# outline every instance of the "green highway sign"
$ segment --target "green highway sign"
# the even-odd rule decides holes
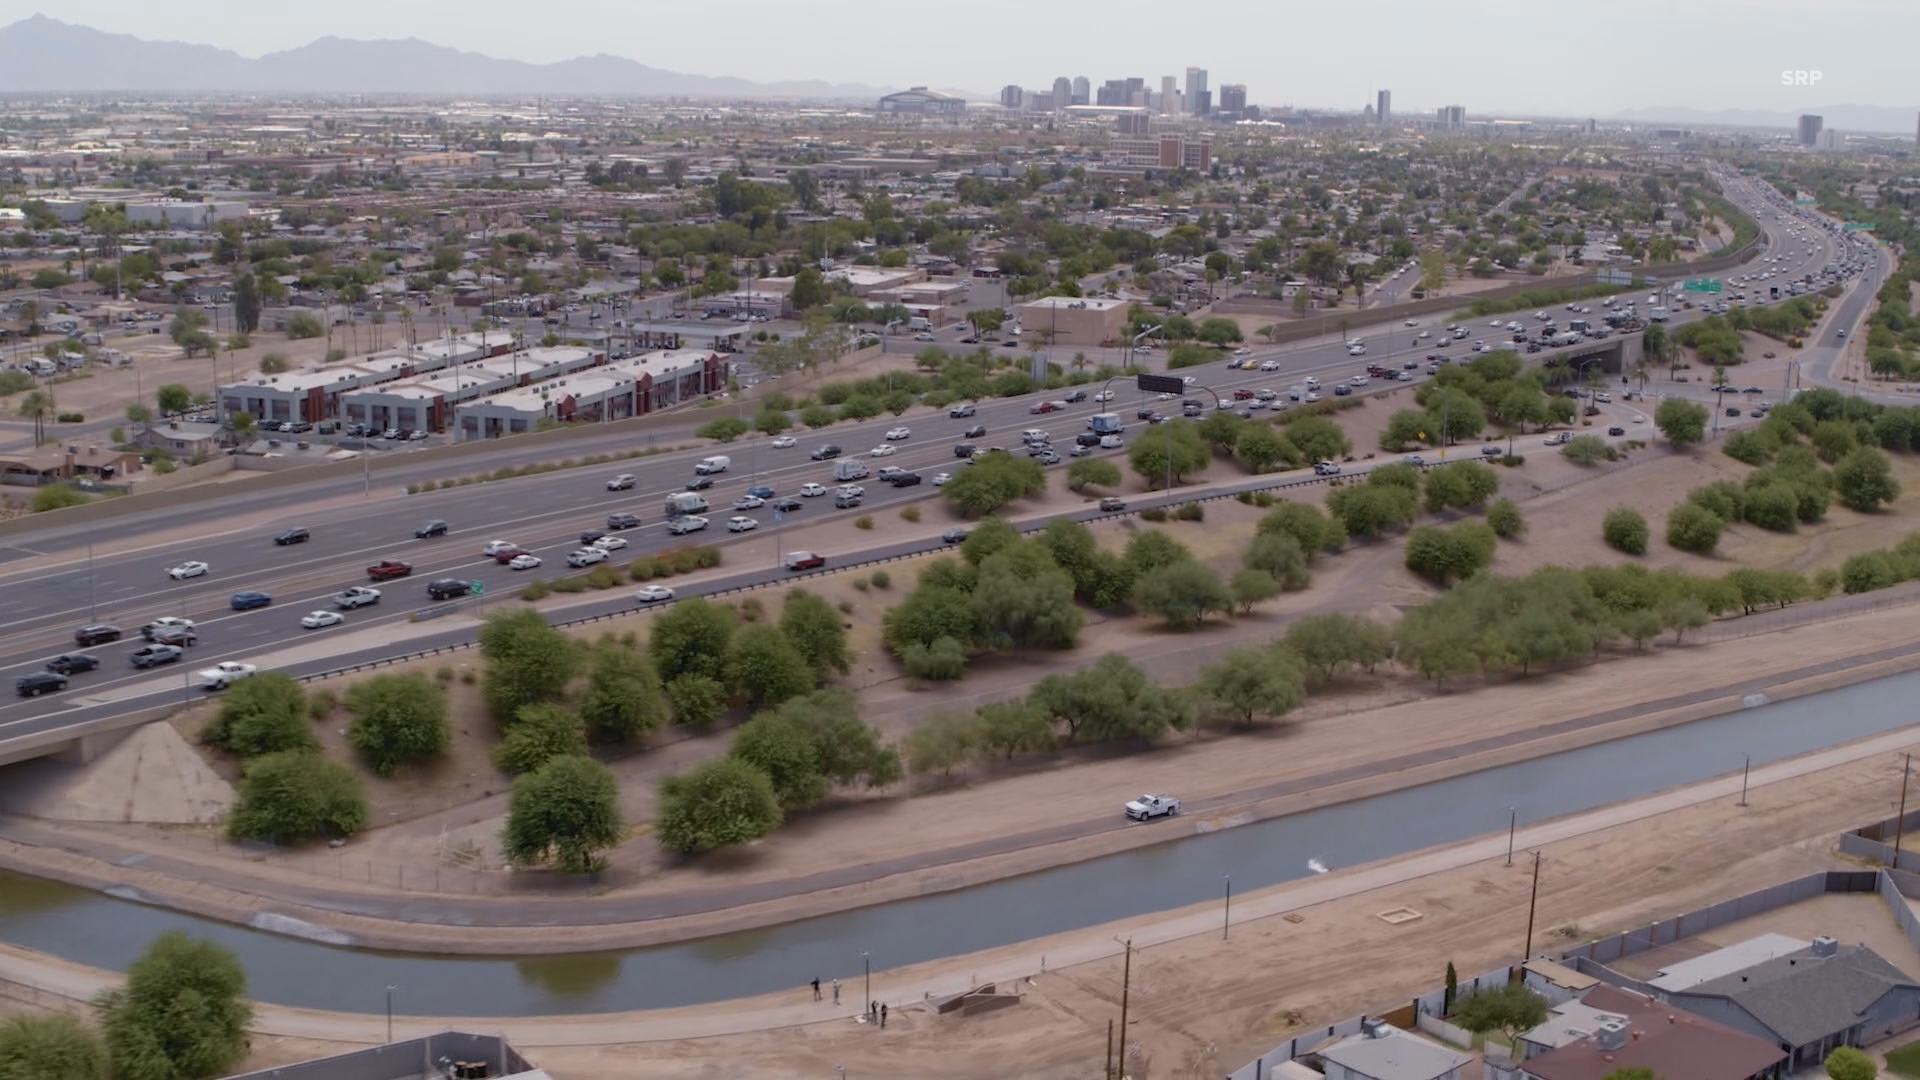
[[[1846,222],[1843,227],[1847,231],[1873,231],[1874,227],[1873,223],[1869,222]]]
[[[1687,279],[1684,283],[1682,291],[1718,294],[1722,291],[1722,285],[1719,279],[1697,279]]]
[[[1796,205],[1816,205],[1817,199],[1810,197],[1797,197],[1794,201]]]
[[[471,593],[475,596],[480,596],[484,594],[485,588],[485,583],[477,578],[469,582]]]

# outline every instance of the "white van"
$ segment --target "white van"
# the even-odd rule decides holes
[[[914,317],[907,320],[906,327],[912,331],[929,331],[934,328],[928,319],[923,317]]]
[[[847,459],[840,459],[835,461],[833,469],[833,479],[840,482],[844,482],[868,478],[870,474],[866,466],[857,460]]]
[[[711,475],[723,473],[730,467],[731,462],[730,457],[723,455],[714,455],[706,458],[697,463],[694,470],[697,475]]]

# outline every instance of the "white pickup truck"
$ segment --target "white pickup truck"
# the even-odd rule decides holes
[[[332,601],[337,608],[344,610],[351,610],[366,606],[378,604],[382,595],[379,589],[363,586],[355,586],[347,589],[333,597]]]
[[[1180,802],[1177,797],[1149,794],[1145,794],[1125,804],[1125,813],[1130,820],[1143,821],[1155,817],[1177,815],[1180,811]]]
[[[256,673],[257,669],[256,665],[238,662],[221,662],[212,667],[195,672],[193,677],[198,685],[204,690],[213,691],[223,690],[239,680],[250,677]]]

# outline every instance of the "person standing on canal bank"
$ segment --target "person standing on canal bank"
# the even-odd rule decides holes
[[[838,978],[832,979],[832,996],[833,1004],[839,1005],[841,993],[841,984]]]
[[[880,1028],[885,1029],[888,1013],[888,1006],[883,1003],[879,1006]]]
[[[819,979],[816,976],[811,983],[813,998],[816,1002],[822,1001],[821,984]]]

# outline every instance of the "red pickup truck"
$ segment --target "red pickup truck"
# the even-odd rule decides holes
[[[409,576],[413,571],[412,565],[403,561],[393,560],[384,560],[367,568],[366,572],[369,579],[376,582],[385,581]]]

